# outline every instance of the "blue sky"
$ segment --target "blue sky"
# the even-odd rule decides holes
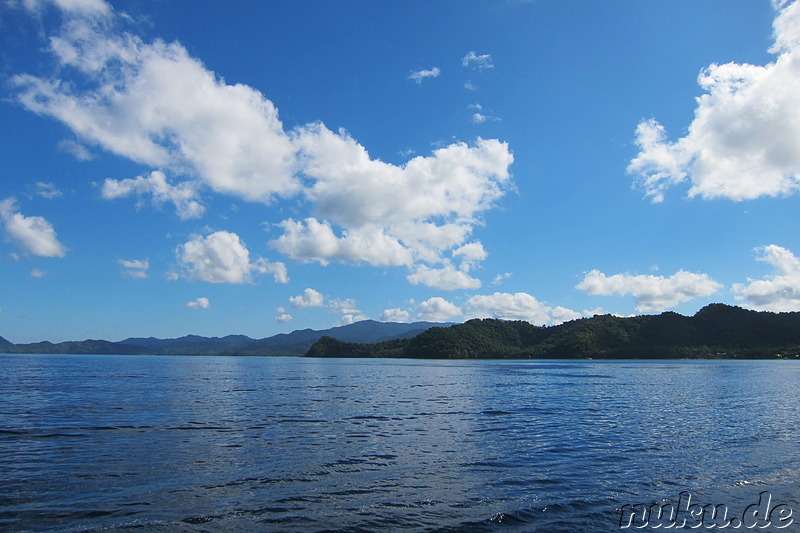
[[[740,0],[649,2],[472,1],[434,2],[104,2],[100,0],[4,0],[0,7],[0,136],[0,334],[14,342],[155,336],[246,334],[258,338],[302,328],[320,329],[363,319],[456,321],[489,316],[550,325],[600,312],[627,315],[673,310],[687,315],[714,301],[761,310],[800,311],[800,237],[797,232],[800,179],[800,7],[791,2]]]

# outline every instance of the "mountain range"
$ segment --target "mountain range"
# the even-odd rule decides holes
[[[603,315],[579,319],[553,326],[536,326],[524,321],[508,321],[496,319],[474,319],[461,324],[423,322],[407,323],[385,323],[368,320],[324,330],[305,329],[256,340],[241,334],[218,337],[186,336],[174,339],[128,338],[118,342],[91,340],[50,343],[14,344],[0,336],[0,353],[200,355],[279,355],[325,357],[395,357],[418,358],[597,358],[800,358],[800,312],[760,312],[723,304],[710,304],[689,317],[672,312],[631,317]]]
[[[260,339],[255,339],[242,335],[230,335],[223,337],[207,337],[192,335],[172,339],[144,338],[131,337],[117,342],[93,339],[52,343],[47,341],[27,344],[14,344],[0,336],[0,353],[100,354],[117,355],[147,354],[152,355],[302,355],[319,339],[326,336],[345,342],[374,343],[412,337],[432,327],[445,327],[453,324],[428,322],[396,323],[366,320],[347,325],[321,330],[304,329]]]

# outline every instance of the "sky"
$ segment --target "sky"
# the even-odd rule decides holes
[[[800,311],[800,3],[776,0],[575,1],[533,0],[365,2],[207,1],[0,0],[0,335],[13,342],[241,334],[259,338],[303,328],[322,329],[361,320],[457,322],[486,316],[549,325],[596,314],[635,315],[675,311],[689,316],[713,301],[765,311]]]

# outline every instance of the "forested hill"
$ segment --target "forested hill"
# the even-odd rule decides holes
[[[624,318],[607,315],[600,315],[549,327],[539,327],[523,321],[506,321],[495,319],[477,319],[445,328],[432,328],[409,339],[401,339],[373,344],[350,343],[323,336],[305,355],[319,357],[397,357],[420,358],[635,358],[800,358],[800,312],[782,313],[758,312],[721,304],[710,304],[690,318],[673,312]]]

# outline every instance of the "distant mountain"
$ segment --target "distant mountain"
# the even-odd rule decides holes
[[[412,338],[369,344],[352,343],[329,337],[323,337],[309,349],[306,355],[318,357],[395,357],[456,359],[479,358],[595,358],[599,359],[622,358],[646,359],[677,358],[800,358],[800,312],[780,313],[750,311],[738,307],[711,303],[690,318],[673,312],[625,318],[606,315],[580,319],[550,327],[538,327],[523,321],[505,321],[494,319],[478,319],[446,328],[429,329]]]
[[[417,322],[413,323],[386,323],[369,320],[365,320],[351,324],[318,331],[309,329],[297,330],[288,334],[281,334],[258,340],[243,348],[242,355],[303,355],[313,344],[324,336],[328,336],[345,342],[366,343],[375,343],[395,339],[412,337],[432,327],[445,327],[453,325],[452,323]]]
[[[205,337],[194,335],[188,335],[183,337],[171,339],[158,339],[153,337],[143,338],[129,338],[119,342],[121,344],[138,346],[153,354],[187,355],[202,354],[214,354],[229,351],[233,352],[254,342],[252,338],[242,335],[231,335],[223,337]]]
[[[35,353],[58,354],[112,354],[130,355],[143,353],[143,347],[100,340],[94,340],[91,339],[82,341],[70,341],[58,343],[52,343],[47,341],[28,344],[0,344],[0,353]]]
[[[388,323],[366,320],[347,325],[321,330],[305,329],[257,340],[243,335],[230,335],[223,337],[206,337],[191,335],[173,339],[143,338],[128,338],[118,342],[99,340],[71,341],[59,343],[43,342],[27,344],[14,344],[0,337],[0,352],[12,353],[99,354],[201,355],[303,355],[316,341],[325,336],[349,342],[372,343],[412,337],[430,328],[453,325],[434,322]]]

